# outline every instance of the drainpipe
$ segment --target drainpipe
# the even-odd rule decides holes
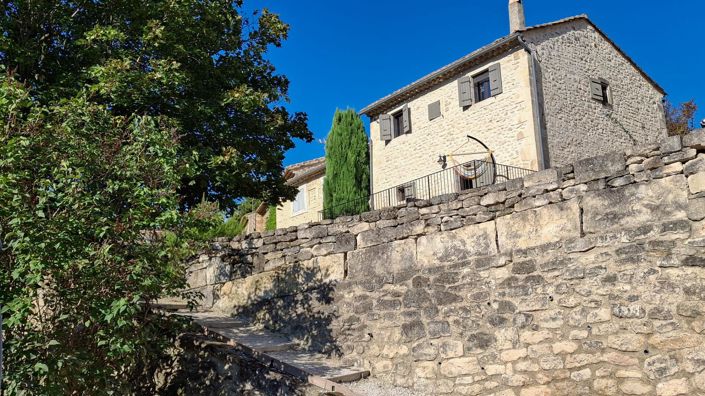
[[[546,169],[550,167],[550,162],[547,154],[548,150],[544,118],[544,103],[539,100],[537,69],[537,61],[535,53],[524,40],[522,36],[518,34],[517,39],[530,56],[529,68],[532,102],[533,102],[532,109],[534,120],[535,138],[537,149],[538,166],[540,170]]]
[[[369,162],[369,191],[370,201],[369,205],[371,210],[376,210],[373,206],[373,200],[374,202],[373,195],[373,155],[372,138],[368,139]]]

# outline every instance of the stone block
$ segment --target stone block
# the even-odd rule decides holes
[[[574,165],[575,178],[577,183],[583,183],[594,180],[614,175],[618,172],[624,170],[626,167],[624,153],[619,152],[603,155],[589,158],[577,161]]]
[[[523,387],[520,391],[520,396],[553,396],[554,392],[549,387],[544,385],[539,386]]]
[[[644,337],[640,335],[630,334],[620,334],[616,335],[609,335],[607,342],[607,347],[621,351],[631,352],[635,352],[643,350],[646,344],[646,341]]]
[[[512,362],[520,359],[526,357],[528,353],[526,348],[519,349],[511,349],[505,350],[500,352],[500,357],[502,361],[507,362]]]
[[[679,371],[679,367],[675,359],[667,355],[656,355],[645,360],[643,370],[649,378],[653,380],[665,378],[671,376]]]
[[[354,280],[366,278],[371,274],[389,275],[399,273],[417,268],[416,257],[416,241],[411,239],[407,239],[384,244],[357,250],[347,253],[348,257],[347,262],[349,278]]]
[[[463,356],[464,351],[463,342],[456,340],[449,339],[439,342],[438,346],[439,350],[439,354],[441,358],[452,358],[459,357]]]
[[[415,360],[424,361],[431,361],[435,359],[438,355],[438,351],[437,347],[430,343],[426,342],[422,342],[412,347],[411,352],[412,356]]]
[[[328,230],[326,226],[322,225],[318,226],[315,226],[298,230],[297,235],[297,239],[307,239],[322,238],[328,235]]]
[[[683,146],[690,147],[700,150],[705,150],[705,130],[701,130],[695,133],[688,133],[682,137],[682,142]]]
[[[616,395],[619,391],[616,380],[604,378],[598,378],[593,381],[593,388],[596,393],[600,395]]]
[[[532,173],[528,175],[523,178],[524,182],[524,187],[531,187],[535,186],[548,184],[552,183],[556,183],[561,180],[562,176],[557,168],[552,168]]]
[[[426,336],[426,331],[423,322],[419,320],[409,322],[401,324],[401,331],[402,339],[407,342],[414,341]]]
[[[506,191],[498,191],[496,192],[491,192],[483,196],[480,201],[480,204],[484,206],[488,206],[503,202],[506,200]]]
[[[458,358],[454,358],[443,361],[440,366],[440,371],[443,376],[450,378],[454,378],[462,376],[477,374],[481,372],[481,368],[476,357],[460,357]]]
[[[685,332],[670,332],[672,333],[660,334],[656,334],[649,338],[649,345],[661,350],[669,351],[695,347],[701,345],[702,345],[704,339],[701,335],[696,335]]]
[[[565,361],[565,368],[575,368],[584,366],[600,362],[601,358],[599,354],[593,354],[579,353],[577,354],[567,355]]]
[[[687,213],[689,219],[693,221],[697,221],[705,219],[705,197],[700,198],[689,199]]]
[[[697,154],[696,150],[692,148],[689,148],[663,157],[662,159],[665,165],[677,163],[686,162],[695,158]]]
[[[689,176],[693,174],[705,171],[705,154],[699,154],[696,158],[689,161],[685,163],[683,173],[684,171],[685,176]]]
[[[446,264],[450,264],[465,261],[475,257],[493,255],[497,253],[497,247],[495,241],[495,222],[490,222],[466,226],[452,231],[436,233],[419,237],[416,249],[419,267],[431,267]]]
[[[690,394],[690,387],[688,383],[688,379],[683,378],[671,380],[657,384],[656,388],[656,392],[657,396],[669,396],[686,395]]]
[[[705,347],[701,346],[700,347],[690,350],[684,352],[681,359],[683,368],[686,372],[691,373],[697,373],[705,370]]]
[[[570,201],[562,203],[550,205],[535,209],[514,213],[510,215],[501,217],[496,220],[499,248],[501,252],[510,252],[515,249],[524,249],[558,241],[564,239],[580,237],[580,210],[577,202]]]
[[[660,144],[660,152],[663,154],[667,154],[675,152],[681,150],[682,146],[681,136],[676,135],[674,136],[670,136],[662,140]]]
[[[572,372],[570,376],[571,379],[577,382],[588,380],[592,377],[592,372],[590,368],[586,368],[584,369]]]
[[[689,190],[691,194],[697,194],[705,191],[705,171],[688,176],[688,184]]]
[[[687,218],[687,196],[685,179],[681,174],[645,183],[635,184],[619,188],[594,191],[586,193],[582,200],[584,229],[586,233],[602,233],[606,231],[619,230],[634,228],[650,223],[669,221]]]
[[[542,370],[555,370],[563,368],[563,361],[560,356],[554,355],[543,355],[538,358],[538,364]]]
[[[628,380],[621,384],[619,388],[624,394],[629,395],[643,395],[648,394],[652,392],[653,388],[650,384],[639,381],[633,380]]]

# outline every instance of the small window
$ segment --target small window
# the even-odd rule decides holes
[[[609,84],[606,80],[601,78],[597,79],[591,79],[590,84],[591,91],[591,95],[592,99],[600,102],[604,105],[612,104],[611,92]]]
[[[480,102],[481,101],[492,97],[489,71],[487,71],[473,78],[474,87],[476,102]]]
[[[407,183],[409,184],[402,185],[397,187],[397,202],[407,202],[415,198],[415,189],[413,183]]]
[[[292,204],[292,210],[293,214],[297,214],[306,211],[307,207],[306,206],[306,185],[304,185],[299,187],[299,190]]]

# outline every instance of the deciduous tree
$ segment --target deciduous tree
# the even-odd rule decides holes
[[[689,100],[691,101],[684,102],[677,106],[674,106],[671,102],[667,101],[664,106],[666,117],[666,122],[668,134],[671,136],[676,135],[682,135],[687,133],[694,128],[694,120],[697,110],[697,106],[694,100]]]
[[[28,85],[31,98],[43,104],[58,103],[84,90],[88,92],[87,100],[103,105],[113,114],[121,116],[142,115],[168,117],[179,134],[178,157],[185,166],[180,185],[181,204],[191,208],[203,199],[220,202],[220,209],[233,210],[239,197],[253,197],[275,202],[282,197],[294,198],[296,191],[284,184],[282,161],[286,150],[293,147],[295,138],[311,140],[306,114],[291,113],[282,105],[287,101],[288,79],[278,74],[266,56],[268,48],[281,45],[287,36],[288,26],[268,10],[257,11],[253,16],[243,15],[243,0],[173,1],[115,0],[93,1],[8,0],[0,8],[0,61],[15,73],[16,79]]]

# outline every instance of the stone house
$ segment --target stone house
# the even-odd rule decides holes
[[[319,220],[320,213],[323,209],[323,182],[325,175],[326,166],[324,157],[320,157],[315,159],[291,165],[285,169],[285,176],[287,179],[287,184],[298,188],[299,192],[293,201],[286,201],[277,207],[277,228],[284,228],[310,222]]]
[[[663,106],[664,90],[653,80],[585,15],[581,15],[526,28],[521,0],[510,0],[510,34],[479,49],[366,106],[359,112],[370,117],[372,192],[380,192],[441,170],[439,157],[464,145],[470,135],[485,143],[494,155],[497,163],[533,170],[540,170],[636,145],[656,142],[667,136]]]

